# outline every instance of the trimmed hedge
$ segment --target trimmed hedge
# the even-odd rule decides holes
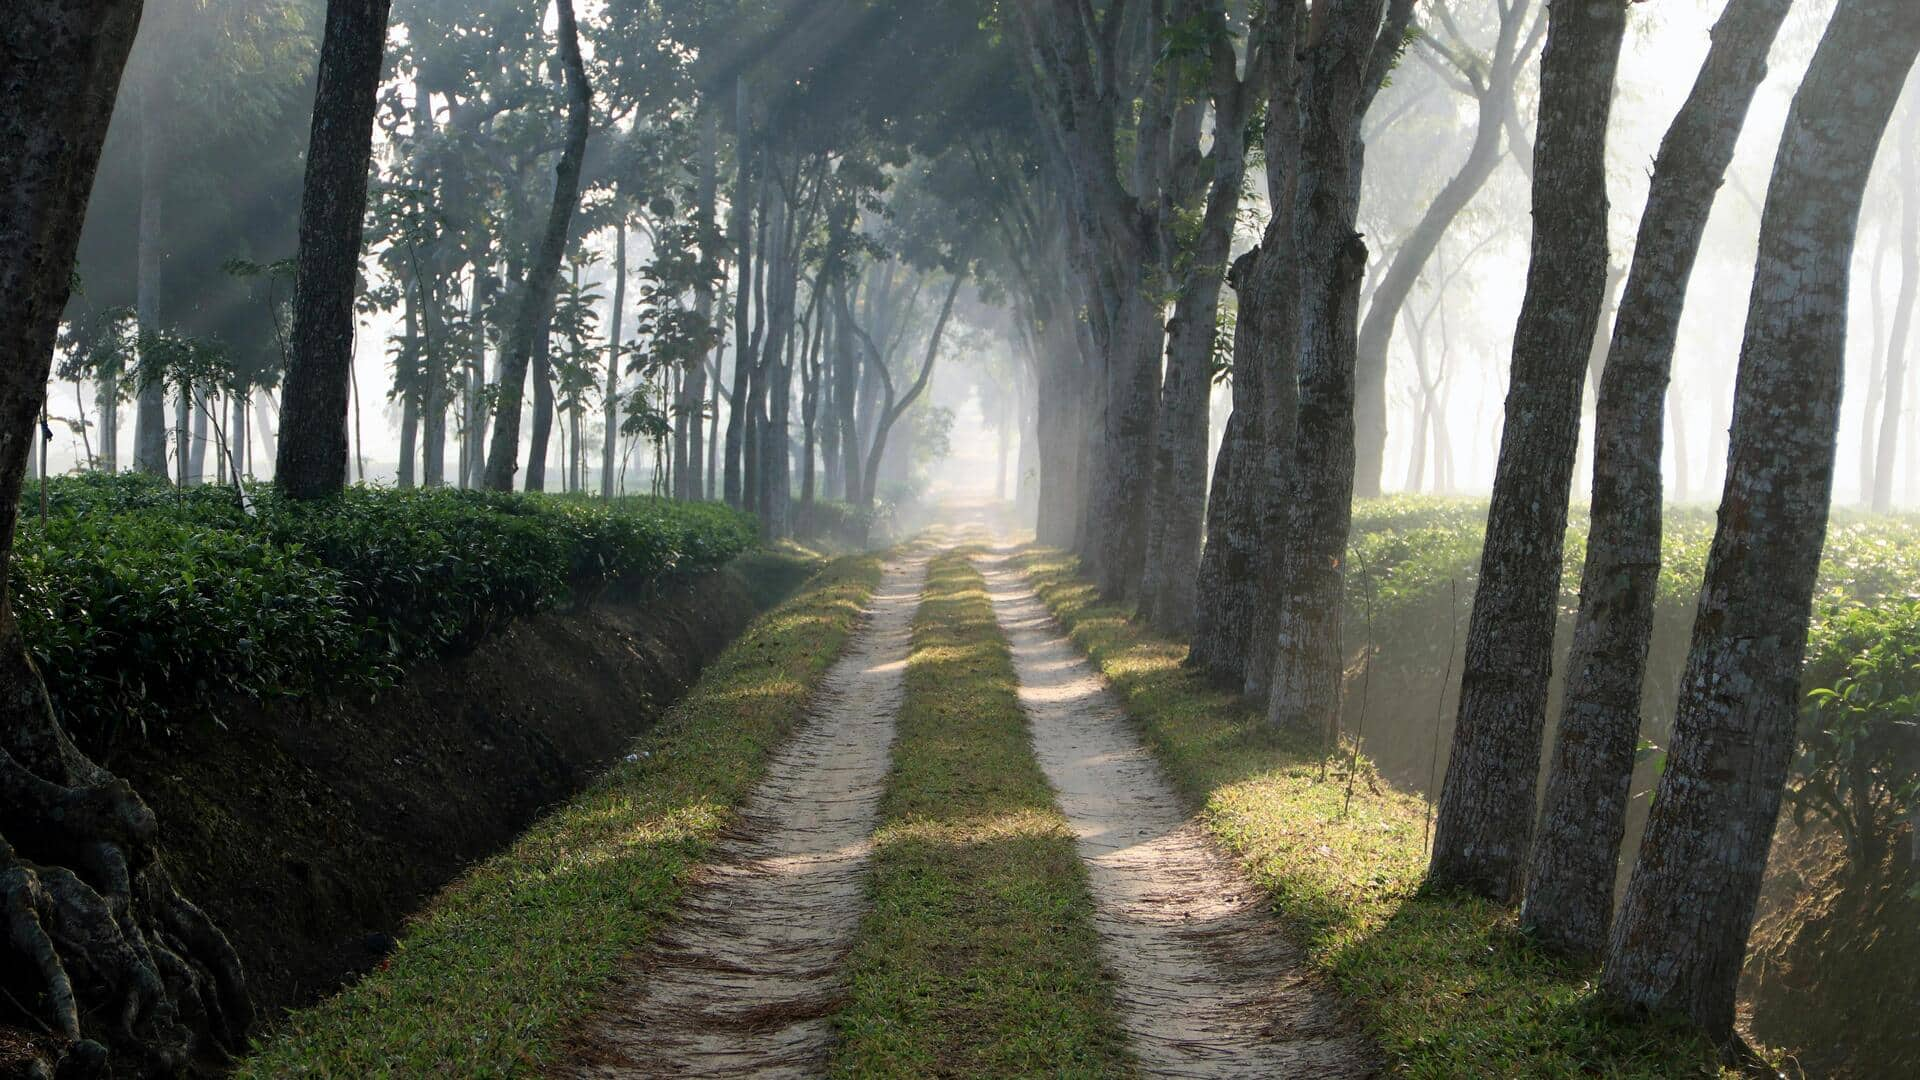
[[[14,550],[13,603],[24,636],[68,727],[96,748],[180,710],[205,715],[232,699],[299,695],[323,687],[378,688],[413,660],[468,649],[505,620],[567,604],[585,604],[609,589],[635,589],[714,569],[757,543],[752,519],[720,506],[635,498],[606,503],[538,495],[355,488],[324,504],[283,501],[265,486],[253,492],[256,513],[242,512],[230,489],[205,487],[179,491],[152,477],[96,474],[51,481],[44,522],[32,490]]]

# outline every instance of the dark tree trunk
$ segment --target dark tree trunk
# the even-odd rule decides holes
[[[164,245],[163,214],[164,210],[163,185],[165,170],[160,115],[167,112],[157,93],[143,94],[139,110],[141,173],[140,215],[136,275],[136,306],[139,332],[146,334],[164,331],[163,311]],[[134,469],[145,474],[164,477],[168,474],[166,436],[166,407],[164,387],[159,380],[146,379],[136,385]]]
[[[487,460],[486,487],[498,491],[512,491],[518,463],[521,402],[537,338],[551,318],[557,278],[579,196],[582,165],[591,123],[592,93],[581,55],[572,0],[556,0],[560,51],[567,78],[568,101],[565,140],[556,168],[553,201],[543,234],[519,296],[519,308],[500,362],[497,412]]]
[[[1840,0],[1788,114],[1765,206],[1737,383],[1728,472],[1717,533],[1708,560],[1668,760],[1610,944],[1603,988],[1612,997],[1659,1011],[1684,1012],[1717,1038],[1731,1037],[1736,987],[1793,750],[1806,633],[1829,510],[1844,362],[1849,276],[1859,212],[1878,145],[1920,46],[1920,9],[1907,0]]]
[[[346,424],[354,335],[354,312],[373,125],[387,26],[389,0],[330,0],[321,55],[300,222],[291,348],[285,377],[275,484],[293,499],[316,499],[338,494],[344,485],[348,455]]]
[[[1340,619],[1353,488],[1354,452],[1354,369],[1360,280],[1368,257],[1364,242],[1354,229],[1358,211],[1358,123],[1367,101],[1366,70],[1381,22],[1382,0],[1361,0],[1337,9],[1301,56],[1300,152],[1293,224],[1300,290],[1298,317],[1299,398],[1288,499],[1286,540],[1280,579],[1284,590],[1275,627],[1275,660],[1268,703],[1268,722],[1283,728],[1316,731],[1333,722],[1338,712],[1344,663],[1340,649]]]
[[[1211,182],[1198,237],[1187,256],[1193,266],[1176,302],[1170,329],[1154,451],[1149,541],[1141,593],[1141,613],[1161,631],[1184,636],[1193,625],[1206,512],[1209,409],[1221,292],[1239,212],[1245,171],[1248,103],[1264,88],[1239,79],[1230,39],[1221,25],[1215,47],[1223,52],[1216,60],[1212,91],[1214,140],[1210,154]]]
[[[964,269],[956,271],[928,341],[924,358],[917,379],[898,395],[877,351],[870,354],[870,361],[881,376],[885,389],[886,400],[877,420],[871,445],[865,462],[862,489],[869,506],[879,484],[881,463],[885,457],[890,431],[920,397],[928,386],[941,344],[960,290],[965,281]]]
[[[1908,348],[1913,332],[1917,303],[1920,299],[1920,192],[1915,189],[1920,186],[1920,95],[1907,111],[1900,143],[1900,174],[1902,178],[1901,253],[1901,286],[1891,325],[1885,364],[1883,407],[1877,436],[1871,506],[1874,513],[1891,513],[1894,479],[1900,473],[1896,460],[1908,363]]]
[[[544,491],[550,442],[554,418],[554,396],[551,359],[552,340],[550,319],[543,322],[538,332],[531,360],[530,376],[533,392],[532,414],[529,435],[528,463],[523,485],[526,491]]]
[[[11,1007],[30,1008],[48,1038],[25,1043],[41,1058],[18,1063],[67,1076],[102,1075],[109,1067],[129,1075],[168,1074],[242,1046],[251,1011],[237,959],[216,927],[176,892],[157,854],[157,821],[131,789],[79,753],[60,727],[5,596],[29,447],[39,440],[46,385],[62,312],[69,298],[80,231],[125,61],[141,16],[138,0],[76,0],[61,4],[17,4],[0,8],[0,338],[6,362],[0,364],[0,919],[0,979]]]
[[[1506,417],[1466,650],[1459,712],[1450,761],[1438,806],[1429,879],[1434,886],[1467,890],[1499,902],[1518,901],[1533,824],[1566,520],[1588,357],[1602,306],[1608,262],[1605,145],[1616,71],[1626,20],[1626,4],[1557,2],[1549,8],[1532,197],[1534,233],[1526,294],[1516,331]]]
[[[1545,945],[1575,955],[1596,954],[1606,943],[1640,718],[1640,707],[1661,562],[1663,406],[1688,285],[1712,207],[1791,0],[1732,0],[1714,29],[1712,47],[1691,93],[1663,139],[1602,378],[1596,414],[1592,520],[1561,718],[1522,911],[1522,921]]]
[[[486,368],[487,335],[479,330],[483,325],[489,295],[495,282],[490,263],[490,239],[484,228],[476,239],[473,276],[473,289],[469,309],[469,323],[477,330],[473,335],[472,351],[466,363],[466,394],[462,407],[464,411],[461,488],[479,487],[483,485],[489,414],[485,394],[487,382]]]

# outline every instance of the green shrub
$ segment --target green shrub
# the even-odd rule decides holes
[[[718,567],[757,543],[753,520],[726,507],[641,498],[608,503],[538,495],[352,488],[336,500],[303,504],[281,499],[264,485],[253,489],[254,513],[243,511],[230,488],[200,487],[179,490],[152,476],[89,474],[50,482],[42,521],[38,485],[29,485],[16,556],[13,600],[29,647],[46,676],[56,707],[84,740],[97,749],[177,711],[206,714],[235,699],[305,694],[321,687],[368,688],[383,685],[404,662],[470,647],[505,620],[570,603],[583,604],[609,589],[639,589]]]

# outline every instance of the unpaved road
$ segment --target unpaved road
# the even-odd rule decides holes
[[[1306,978],[1300,955],[1261,908],[1257,890],[1184,813],[1174,789],[1149,754],[1101,676],[1059,627],[1023,577],[1000,559],[981,559],[995,613],[1010,643],[1038,757],[1073,828],[1089,872],[1104,963],[1117,978],[1122,1017],[1135,1056],[1149,1075],[1180,1077],[1360,1077],[1373,1073],[1370,1049],[1330,994]]]
[[[831,1016],[844,994],[841,969],[862,912],[863,873],[889,760],[911,638],[911,625],[929,562],[923,553],[888,564],[863,624],[817,690],[800,731],[771,760],[766,778],[744,806],[742,818],[717,847],[714,862],[689,891],[680,921],[633,961],[632,990],[595,1018],[572,1065],[557,1074],[578,1077],[818,1076],[832,1044]]]

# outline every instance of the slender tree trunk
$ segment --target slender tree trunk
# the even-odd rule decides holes
[[[1897,453],[1908,364],[1908,349],[1913,333],[1917,299],[1920,300],[1920,193],[1915,190],[1920,184],[1920,95],[1915,95],[1904,122],[1899,149],[1899,172],[1903,179],[1901,227],[1901,288],[1893,316],[1885,365],[1884,407],[1878,433],[1872,503],[1873,512],[1884,514],[1892,511],[1894,477],[1898,474]]]
[[[163,283],[164,274],[163,183],[166,171],[162,158],[164,138],[158,114],[165,111],[156,94],[144,94],[139,110],[141,170],[140,215],[136,275],[138,329],[142,335],[158,333],[165,329]],[[158,379],[141,379],[136,386],[134,468],[139,472],[162,477],[167,476],[166,409],[164,387]]]
[[[1478,586],[1469,627],[1459,713],[1448,770],[1438,806],[1429,881],[1437,887],[1465,889],[1501,903],[1518,901],[1533,822],[1571,478],[1588,357],[1600,315],[1608,263],[1605,145],[1616,70],[1626,23],[1626,5],[1608,2],[1552,4],[1543,61],[1533,200],[1534,236],[1528,283],[1514,342],[1512,376]]]
[[[552,345],[551,322],[547,321],[539,329],[532,357],[531,378],[533,394],[527,468],[523,487],[528,491],[544,491],[550,439],[554,421],[554,398],[551,355]]]
[[[462,487],[477,488],[484,485],[484,470],[490,412],[486,403],[487,372],[487,337],[483,331],[473,334],[473,351],[468,362],[465,429],[467,470],[462,479]],[[474,274],[474,289],[469,312],[470,324],[478,330],[484,324],[487,296],[496,280],[492,274],[489,254],[490,242],[483,229],[476,252]]]
[[[1920,9],[1907,0],[1840,0],[1788,114],[1763,214],[1756,267],[1738,375],[1731,451],[1719,527],[1710,551],[1668,758],[1609,948],[1603,988],[1611,997],[1658,1010],[1683,1011],[1717,1038],[1731,1037],[1736,987],[1793,750],[1805,640],[1830,502],[1845,350],[1849,274],[1859,213],[1878,145],[1920,46]]]
[[[1592,523],[1557,738],[1522,910],[1523,924],[1550,947],[1580,956],[1603,949],[1611,917],[1619,847],[1623,837],[1661,560],[1662,518],[1661,448],[1664,400],[1689,281],[1712,208],[1756,90],[1766,74],[1768,53],[1792,0],[1732,0],[1714,29],[1712,47],[1693,88],[1663,140],[1601,381],[1595,426]]]
[[[615,466],[620,422],[618,385],[621,369],[627,270],[627,224],[623,219],[615,227],[614,287],[611,313],[606,382],[603,401],[606,427],[603,439],[601,493],[604,499],[613,499]]]
[[[340,493],[348,464],[345,428],[353,351],[355,299],[376,93],[381,75],[389,0],[329,0],[301,212],[291,353],[286,374],[275,484],[290,497],[310,500]]]
[[[1884,364],[1886,353],[1885,319],[1880,299],[1884,294],[1885,263],[1894,243],[1894,230],[1884,226],[1878,230],[1878,241],[1873,255],[1871,284],[1869,293],[1873,335],[1870,353],[1870,367],[1867,383],[1867,395],[1862,412],[1859,452],[1859,502],[1864,507],[1870,507],[1875,487],[1874,470],[1877,463],[1877,428],[1885,389]]]
[[[547,223],[524,284],[508,344],[501,356],[498,407],[487,460],[486,487],[498,491],[512,491],[517,467],[522,396],[538,335],[550,320],[557,277],[580,192],[582,165],[591,124],[592,92],[582,60],[572,0],[556,0],[561,58],[566,71],[568,100],[565,141],[556,167],[554,197]]]

